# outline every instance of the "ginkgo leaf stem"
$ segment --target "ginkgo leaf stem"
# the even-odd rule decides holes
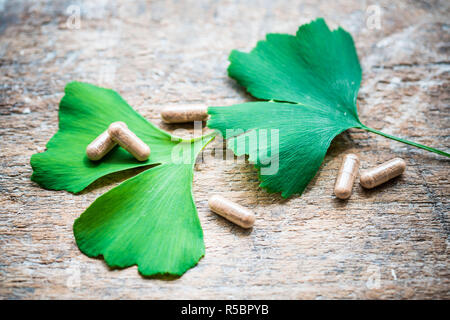
[[[183,139],[184,141],[189,142],[194,142],[199,141],[205,138],[210,137],[215,137],[218,133],[215,131],[208,133],[204,135],[190,139]]]
[[[397,141],[423,149],[441,155],[448,157],[450,157],[450,154],[441,150],[440,150],[430,147],[417,143],[390,135],[380,131],[371,128],[364,125],[363,124],[361,128],[365,130],[385,137],[393,140]]]

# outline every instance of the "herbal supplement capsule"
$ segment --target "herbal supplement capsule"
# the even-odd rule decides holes
[[[203,105],[178,105],[176,106],[171,106],[167,107],[161,112],[161,116],[162,120],[166,123],[180,123],[198,121],[205,121],[208,117],[207,106]]]
[[[150,148],[127,127],[125,127],[118,122],[114,122],[108,127],[108,132],[112,139],[129,152],[139,161],[143,161],[147,160],[150,154]]]
[[[336,196],[341,199],[348,199],[351,195],[354,182],[358,173],[359,165],[360,164],[358,156],[354,154],[347,154],[343,159],[343,161],[339,170],[335,185],[334,192]]]
[[[251,228],[254,224],[256,218],[253,212],[248,209],[221,196],[217,195],[213,195],[208,199],[208,204],[211,210],[216,213],[228,220],[244,228]]]
[[[115,147],[117,143],[113,141],[108,132],[108,129],[101,134],[87,146],[86,151],[87,157],[91,160],[96,161],[102,158],[110,151]],[[127,125],[123,122],[116,122],[125,127]]]
[[[388,181],[393,178],[398,176],[404,172],[406,167],[406,164],[404,160],[400,158],[395,158],[371,169],[366,170],[361,173],[360,180],[360,184],[364,187],[369,189],[375,187]]]

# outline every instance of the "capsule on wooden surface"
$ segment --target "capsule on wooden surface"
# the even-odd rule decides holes
[[[244,207],[221,196],[217,195],[214,195],[209,198],[208,203],[211,210],[216,213],[228,220],[244,228],[251,228],[254,224],[256,218],[252,211]]]
[[[150,154],[150,149],[148,145],[147,145],[128,128],[123,126],[120,122],[114,122],[108,127],[108,132],[112,139],[116,142],[123,148],[132,154],[137,160],[142,161],[147,160]]]
[[[101,159],[110,151],[115,147],[117,143],[113,140],[107,130],[106,130],[95,139],[87,146],[86,151],[87,157],[91,160],[96,161]],[[124,122],[116,122],[125,127],[127,127]]]
[[[363,187],[368,189],[373,188],[382,184],[400,175],[404,172],[406,168],[406,164],[404,160],[400,158],[395,158],[375,167],[362,172],[360,178],[360,183]]]
[[[168,106],[162,110],[161,115],[162,120],[166,123],[181,123],[197,121],[205,121],[208,117],[207,106],[203,105],[191,105],[184,105]]]
[[[347,154],[343,159],[341,166],[338,173],[335,185],[334,192],[336,196],[341,199],[348,199],[351,195],[354,182],[358,173],[359,165],[360,164],[358,156],[354,154]]]

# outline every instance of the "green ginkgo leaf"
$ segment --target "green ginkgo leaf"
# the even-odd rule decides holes
[[[114,188],[96,200],[74,223],[74,233],[77,244],[82,252],[89,256],[103,255],[107,264],[113,267],[125,267],[137,264],[140,273],[146,276],[166,274],[180,275],[196,264],[204,254],[203,235],[191,189],[195,159],[202,148],[213,139],[213,134],[189,140],[172,136],[153,125],[137,113],[114,91],[79,82],[74,82],[67,85],[59,110],[59,130],[48,143],[46,151],[32,156],[31,163],[33,170],[32,179],[45,188],[78,192],[100,177],[115,172],[141,166],[154,166]],[[85,151],[88,144],[114,121],[124,121],[151,149],[151,156],[146,162],[139,162],[130,154],[121,148],[116,148],[100,161],[93,162],[87,158]]]
[[[330,144],[336,135],[350,128],[360,128],[408,144],[449,157],[448,153],[386,134],[363,125],[358,118],[356,102],[361,79],[361,70],[351,35],[341,28],[331,32],[323,19],[318,19],[308,24],[301,26],[295,36],[282,34],[268,34],[265,41],[260,41],[250,53],[232,51],[229,58],[231,63],[228,69],[229,75],[234,78],[254,96],[270,102],[262,102],[241,104],[230,107],[211,107],[207,110],[211,116],[208,126],[219,130],[224,137],[230,138],[228,145],[237,155],[250,154],[250,159],[260,171],[261,186],[272,192],[282,192],[283,198],[302,193],[319,168]]]
[[[99,178],[111,173],[132,168],[152,165],[166,162],[170,162],[172,148],[178,144],[181,140],[163,131],[152,124],[132,109],[115,91],[80,82],[72,82],[65,87],[65,95],[60,102],[59,117],[59,130],[46,145],[47,149],[44,153],[34,154],[31,158],[31,165],[34,171],[31,179],[47,189],[60,190],[66,190],[72,192],[79,192]],[[124,121],[133,132],[151,147],[151,156],[146,162],[139,162],[129,153],[121,148],[115,148],[100,161],[90,161],[86,155],[86,146],[109,126],[113,121]]]
[[[137,264],[139,272],[146,276],[162,274],[167,274],[180,276],[188,269],[194,266],[204,254],[203,232],[198,217],[191,189],[194,159],[200,149],[206,145],[211,138],[207,138],[181,144],[179,152],[192,156],[191,160],[182,156],[180,163],[171,163],[163,164],[142,173],[122,183],[97,199],[74,223],[74,232],[77,244],[81,251],[92,257],[102,255],[109,266],[122,268]]]

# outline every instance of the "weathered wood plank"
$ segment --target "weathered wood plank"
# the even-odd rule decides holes
[[[360,117],[367,125],[435,147],[449,148],[449,49],[448,2],[380,1],[381,28],[373,28],[369,6],[355,0],[332,4],[328,1],[275,1],[271,0],[210,3],[206,1],[83,1],[79,29],[69,29],[67,10],[73,1],[13,1],[0,2],[0,89],[0,297],[4,299],[41,298],[150,298],[161,299],[184,298],[313,298],[450,298],[449,249],[449,162],[441,157],[357,130],[342,134],[333,142],[320,171],[303,196],[287,200],[259,189],[255,170],[243,161],[225,161],[211,156],[211,149],[221,143],[215,142],[204,151],[205,160],[195,165],[194,194],[205,236],[206,256],[181,278],[173,281],[142,279],[134,267],[123,270],[110,270],[102,260],[90,259],[79,252],[73,240],[72,223],[93,200],[137,171],[129,172],[102,179],[79,195],[42,189],[30,180],[29,158],[34,153],[43,151],[46,143],[57,130],[57,109],[66,83],[75,79],[113,88],[144,116],[166,130],[171,131],[181,127],[162,124],[158,110],[166,103],[204,102],[210,105],[228,105],[252,99],[226,75],[227,57],[232,49],[250,50],[268,32],[294,33],[299,25],[322,15],[332,26],[341,25],[353,34],[364,72],[359,99]],[[352,198],[345,203],[333,197],[333,184],[342,156],[346,152],[359,153],[363,168],[396,156],[403,157],[409,165],[403,176],[371,192],[356,186]],[[244,231],[208,211],[207,200],[210,191],[219,192],[255,210],[258,219],[252,231]],[[181,126],[191,132],[192,126]]]

